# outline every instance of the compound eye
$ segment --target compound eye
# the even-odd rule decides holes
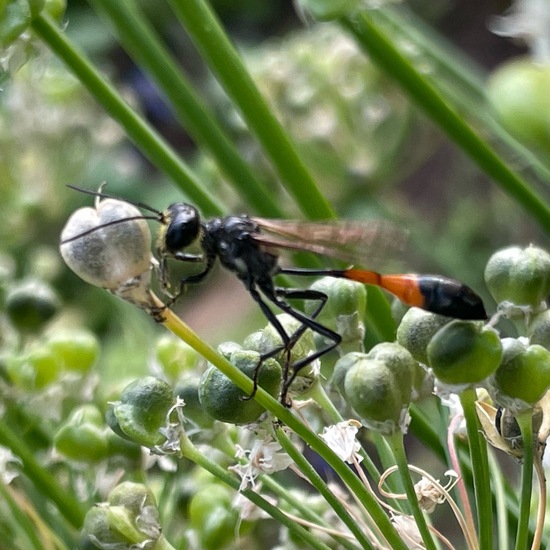
[[[169,220],[165,235],[165,245],[168,250],[175,252],[184,248],[190,245],[196,240],[200,233],[201,224],[200,223],[200,216],[196,208],[190,205],[183,203],[176,203],[169,206],[167,219]]]

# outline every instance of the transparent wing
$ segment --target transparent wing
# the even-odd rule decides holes
[[[258,218],[253,218],[263,232],[253,237],[265,246],[285,249],[307,251],[359,265],[380,261],[394,255],[405,247],[408,235],[407,231],[384,220],[311,222]]]

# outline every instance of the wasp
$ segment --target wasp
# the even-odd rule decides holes
[[[285,402],[288,389],[301,369],[334,349],[341,341],[341,335],[316,320],[327,300],[327,294],[311,289],[294,289],[278,286],[274,279],[279,275],[304,276],[327,276],[346,279],[379,287],[391,293],[407,305],[421,308],[430,312],[458,319],[473,320],[486,320],[487,316],[482,299],[468,286],[456,280],[438,275],[412,274],[382,274],[374,271],[353,267],[341,269],[323,268],[319,269],[284,267],[279,264],[279,250],[304,251],[349,262],[358,256],[362,247],[369,247],[388,229],[370,221],[307,222],[258,218],[245,215],[233,215],[203,220],[197,208],[188,203],[177,202],[160,211],[142,203],[130,203],[153,214],[142,218],[155,220],[162,225],[156,246],[160,269],[160,285],[166,291],[168,287],[168,260],[172,259],[202,265],[198,272],[181,279],[178,292],[171,299],[169,306],[180,296],[188,285],[202,283],[217,261],[239,279],[281,338],[281,346],[262,355],[259,365],[266,359],[285,351],[288,359],[283,372],[282,402]],[[307,328],[323,337],[327,343],[309,356],[290,365],[290,350]],[[300,328],[293,334],[287,333],[270,306],[274,306],[300,323]],[[310,316],[291,305],[290,300],[309,300],[318,303]],[[72,189],[101,198],[121,199],[101,192],[93,192],[69,185]],[[62,244],[84,237],[88,232],[66,239]],[[109,225],[130,221],[123,218],[111,221]],[[257,386],[258,367],[254,376],[254,392]]]

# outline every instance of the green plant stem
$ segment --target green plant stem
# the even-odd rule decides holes
[[[386,437],[393,451],[402,482],[407,496],[408,502],[413,514],[417,527],[427,550],[436,550],[436,546],[427,524],[424,514],[420,508],[418,498],[415,491],[410,472],[403,442],[403,435],[400,431]]]
[[[277,507],[273,505],[266,500],[258,493],[250,489],[245,489],[240,492],[255,504],[288,528],[292,532],[303,540],[313,548],[320,550],[330,550],[327,545],[319,541],[317,537],[296,523],[293,519],[289,518]],[[212,474],[232,488],[239,491],[239,481],[225,469],[209,459],[195,447],[186,435],[182,434],[180,438],[181,449],[183,456],[190,460]]]
[[[364,486],[359,479],[337,455],[315,434],[309,429],[285,407],[259,386],[253,398],[268,411],[291,429],[300,437],[332,467],[335,472],[365,506],[380,529],[385,535],[393,550],[406,550],[406,546],[397,533],[389,519],[378,503]],[[241,389],[249,394],[252,393],[254,385],[251,379],[238,369],[206,343],[179,318],[169,309],[163,312],[165,317],[163,321],[164,326],[176,336],[188,344],[224,374]]]
[[[302,452],[297,450],[283,430],[279,428],[277,431],[277,438],[286,453],[291,457],[302,472],[312,484],[319,494],[323,496],[332,509],[353,534],[362,548],[367,549],[374,549],[373,548],[367,536],[363,531],[356,518],[352,517],[346,508],[342,503],[329,488],[325,482],[304,456]]]
[[[114,2],[110,0],[89,0],[96,10],[102,12],[109,20],[126,50],[139,66],[146,70],[170,104],[177,118],[200,147],[210,152],[222,171],[228,178],[243,199],[261,215],[271,217],[283,217],[283,212],[277,205],[273,192],[261,183],[244,160],[230,138],[218,123],[209,109],[193,89],[173,56],[159,38],[150,24],[143,16],[139,8],[134,0],[126,0]]]
[[[507,501],[502,470],[499,464],[491,451],[488,456],[489,460],[492,483],[495,503],[497,523],[497,547],[501,550],[509,550],[509,527],[508,518]]]
[[[261,475],[262,485],[276,494],[279,498],[284,500],[299,512],[301,517],[310,522],[326,528],[327,521],[311,509],[307,502],[275,481],[271,475]],[[358,545],[344,537],[340,537],[333,535],[339,546],[348,550],[356,550]],[[329,527],[334,528],[331,524]]]
[[[241,113],[248,126],[255,134],[280,176],[283,184],[296,201],[303,213],[310,219],[329,219],[334,217],[332,209],[319,190],[313,178],[302,161],[293,144],[264,100],[234,47],[224,32],[217,18],[205,0],[169,0],[173,10],[186,29],[203,57]]]
[[[47,533],[42,532],[39,526],[35,524],[21,508],[21,503],[16,500],[13,495],[10,486],[0,482],[0,500],[4,503],[3,520],[5,523],[11,515],[14,521],[12,529],[18,534],[19,544],[26,539],[25,548],[40,550],[44,550],[44,540],[40,537],[46,537]]]
[[[161,170],[168,174],[190,199],[207,215],[220,215],[224,210],[202,185],[193,173],[163,139],[123,100],[118,92],[105,80],[95,68],[47,16],[41,15],[32,21],[32,28],[48,46],[67,66],[77,77],[91,95],[124,129],[128,136],[147,158]]]
[[[527,211],[540,225],[544,230],[550,233],[550,206],[521,178],[516,174],[485,140],[480,137],[467,123],[445,100],[441,95],[413,65],[407,58],[402,55],[377,25],[366,10],[341,20],[343,26],[355,37],[357,41],[378,65],[392,76],[408,94],[425,112],[453,140],[491,177]]]
[[[529,530],[532,491],[534,458],[532,420],[532,410],[530,409],[519,413],[515,417],[518,423],[521,433],[524,453],[522,463],[521,488],[520,510],[517,529],[515,550],[522,550],[528,548]]]
[[[477,517],[479,536],[479,548],[492,548],[492,527],[493,523],[492,508],[492,500],[486,443],[481,434],[481,430],[475,406],[477,398],[475,389],[469,388],[461,392],[460,399],[463,408],[467,431],[476,501]]]
[[[73,496],[63,490],[56,479],[47,472],[43,466],[36,459],[33,453],[25,444],[21,437],[16,434],[0,419],[0,444],[10,449],[22,462],[22,471],[34,485],[47,499],[53,503],[67,522],[77,529],[81,528],[84,521],[84,511],[81,503],[76,500]]]
[[[505,144],[513,158],[523,159],[523,165],[531,168],[550,185],[550,165],[547,158],[537,154],[519,142],[505,130],[487,107],[486,90],[486,79],[480,67],[474,65],[472,61],[406,6],[403,4],[399,6],[389,6],[385,9],[371,12],[375,21],[384,27],[385,33],[413,43],[418,47],[422,61],[435,68],[431,71],[423,74],[442,94],[452,101],[464,113],[485,125]]]

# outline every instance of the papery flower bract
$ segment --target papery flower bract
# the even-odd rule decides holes
[[[247,451],[237,444],[236,459],[246,458],[248,462],[243,464],[238,464],[228,468],[240,476],[242,481],[239,490],[241,491],[245,489],[250,485],[253,489],[256,487],[256,479],[258,475],[262,473],[269,474],[286,469],[293,461],[285,452],[279,452],[281,448],[280,444],[272,439],[269,435],[262,439],[256,439],[251,449]]]
[[[162,445],[158,445],[154,447],[153,452],[160,454],[175,454],[181,451],[180,437],[184,430],[183,425],[185,419],[182,410],[186,403],[178,396],[176,396],[176,403],[171,407],[167,413],[165,426],[160,428],[159,431],[166,439]],[[177,416],[177,422],[171,421],[171,415],[175,412]]]
[[[421,509],[428,513],[432,513],[438,504],[442,504],[446,500],[447,496],[445,493],[451,489],[455,485],[458,480],[458,475],[453,470],[449,470],[444,474],[450,478],[451,478],[445,487],[442,487],[437,479],[437,483],[430,479],[423,476],[414,486]]]
[[[358,431],[362,424],[355,419],[350,419],[325,428],[323,432],[320,436],[331,449],[344,461],[349,463],[360,462],[364,459],[359,453],[361,447],[356,438]]]
[[[18,469],[15,465],[21,465],[22,463],[20,458],[13,454],[11,450],[3,446],[0,446],[0,478],[5,485],[10,484],[12,480],[18,477],[19,473]]]
[[[402,539],[409,549],[414,550],[420,550],[425,548],[415,520],[411,516],[398,515],[394,515],[391,520]]]

